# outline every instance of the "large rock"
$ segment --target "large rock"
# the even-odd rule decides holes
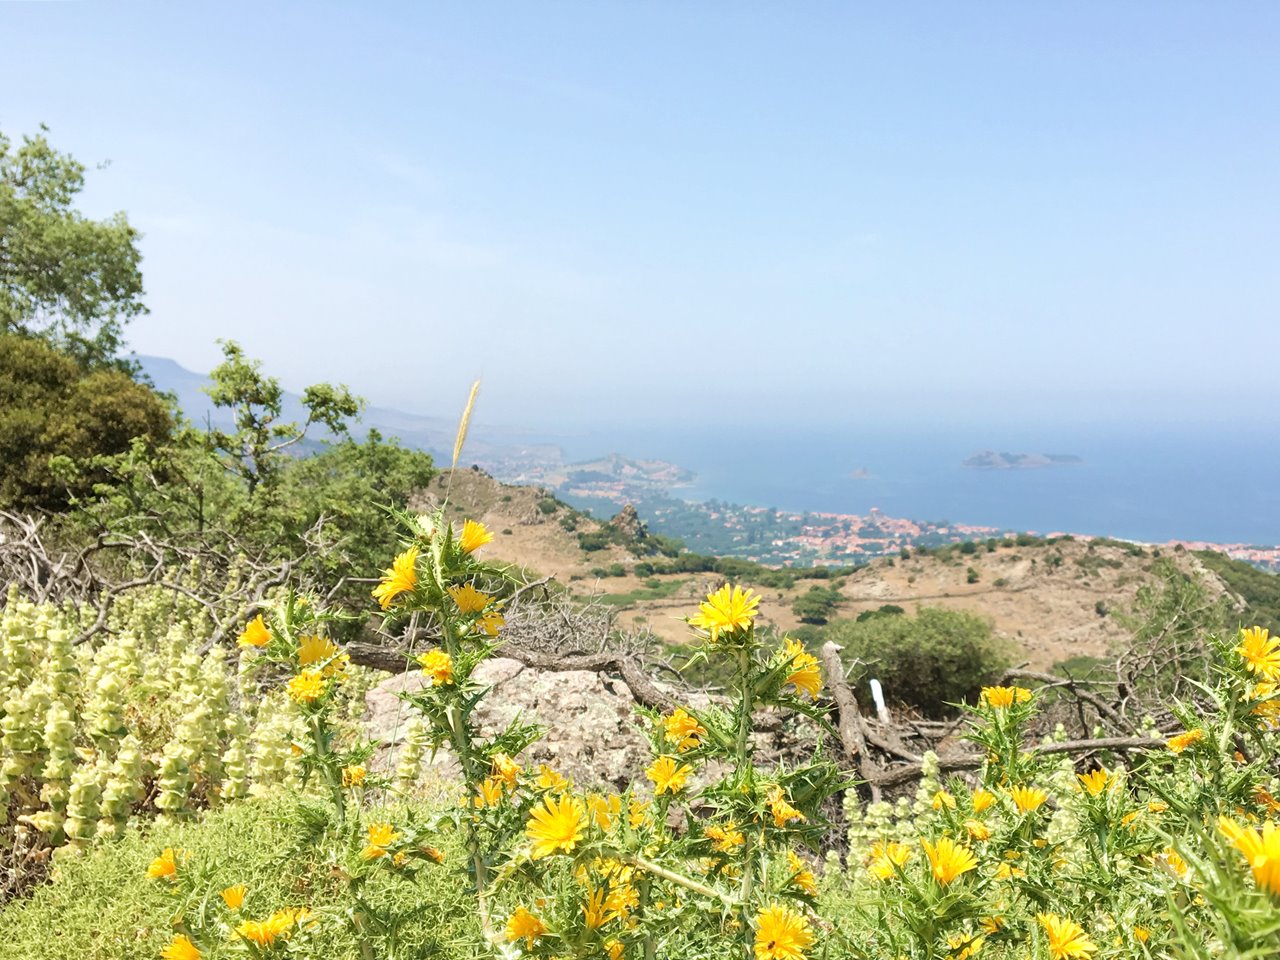
[[[545,734],[520,757],[528,766],[544,762],[582,786],[626,787],[649,764],[649,745],[639,730],[634,699],[625,684],[598,673],[585,671],[543,672],[506,658],[494,658],[478,666],[474,677],[492,688],[476,709],[476,718],[485,736],[498,733],[517,717],[544,726]],[[419,670],[386,679],[368,692],[366,722],[370,736],[392,746],[401,739],[412,708],[397,697],[398,692],[420,690],[429,680]],[[457,764],[452,755],[443,753],[434,760],[435,771],[446,777],[457,776]]]

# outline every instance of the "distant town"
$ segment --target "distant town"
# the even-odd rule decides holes
[[[1023,531],[945,521],[931,521],[891,517],[874,508],[866,515],[786,511],[760,506],[733,504],[716,500],[686,501],[671,494],[695,479],[691,471],[661,460],[635,461],[616,454],[588,462],[568,464],[548,446],[506,453],[481,465],[503,482],[540,485],[570,504],[605,518],[631,503],[652,533],[681,540],[691,551],[718,556],[733,556],[775,566],[848,565],[921,547],[1030,534],[1049,537],[1070,535],[1085,541],[1096,537],[1067,531]],[[1280,570],[1280,546],[1179,540],[1167,543],[1193,550],[1215,550],[1265,569]],[[1053,459],[1068,463],[1076,458],[1060,455]]]

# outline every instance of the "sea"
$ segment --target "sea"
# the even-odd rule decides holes
[[[559,439],[568,455],[578,461],[616,452],[633,459],[663,459],[695,471],[695,482],[672,493],[686,500],[712,499],[784,510],[866,515],[873,507],[890,516],[1047,533],[1066,532],[1154,542],[1177,539],[1225,544],[1280,545],[1280,439],[1275,425],[1116,425],[1028,426],[798,427],[762,428],[726,420],[716,426],[602,427]],[[1081,463],[1017,469],[981,469],[961,466],[963,460],[986,448],[1009,453],[1075,454]]]

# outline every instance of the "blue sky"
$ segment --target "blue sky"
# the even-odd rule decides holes
[[[133,347],[205,371],[217,360],[216,337],[236,338],[293,388],[318,380],[342,380],[376,403],[452,415],[474,376],[485,377],[482,419],[535,426],[688,421],[1210,420],[1275,418],[1270,383],[1280,345],[1280,243],[1279,6],[1269,3],[882,4],[610,3],[124,5],[120,4],[0,4],[0,128],[12,137],[48,123],[55,145],[110,168],[92,173],[83,206],[96,214],[123,208],[142,231],[150,313],[130,328]]]

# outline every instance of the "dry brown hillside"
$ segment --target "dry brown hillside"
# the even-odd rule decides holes
[[[1140,586],[1151,581],[1153,556],[1149,549],[1139,556],[1123,545],[1108,542],[1062,541],[1052,544],[1004,547],[943,559],[932,556],[880,559],[846,577],[840,589],[846,601],[837,615],[847,617],[891,603],[905,608],[931,606],[970,611],[990,619],[997,634],[1012,641],[1032,668],[1045,669],[1076,655],[1102,656],[1128,637],[1111,612],[1129,610]],[[598,531],[602,525],[561,505],[548,514],[538,505],[549,500],[542,489],[504,485],[478,470],[460,470],[437,479],[416,505],[426,508],[451,484],[452,513],[482,520],[496,535],[488,557],[517,564],[539,575],[552,576],[580,595],[601,597],[618,607],[622,626],[645,625],[670,642],[682,642],[689,634],[681,618],[691,613],[698,599],[721,582],[716,574],[683,574],[636,577],[633,565],[650,558],[636,557],[617,545],[590,552],[580,549],[576,533]],[[803,579],[791,591],[764,587],[763,621],[784,631],[800,625],[790,606],[817,581]],[[1184,571],[1193,572],[1221,591],[1222,582],[1188,551],[1165,551]],[[596,576],[592,572],[618,564],[625,566],[627,576]],[[576,531],[565,530],[561,520],[572,515],[578,524]],[[976,571],[977,581],[969,584],[969,567]]]

